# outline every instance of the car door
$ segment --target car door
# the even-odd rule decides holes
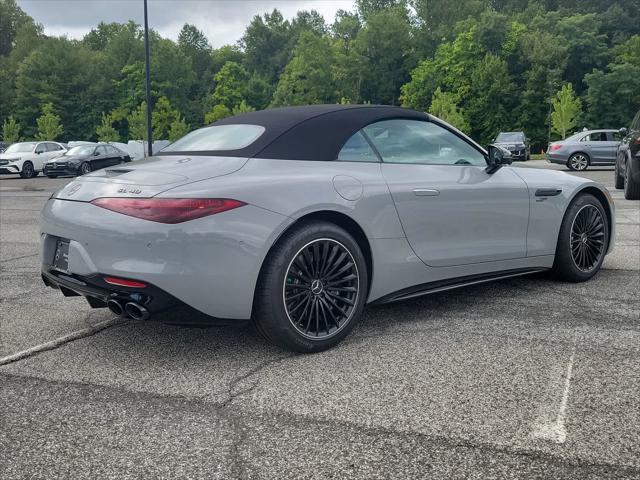
[[[35,171],[42,171],[44,164],[48,159],[48,152],[46,142],[40,142],[35,146],[33,155],[28,159],[32,161]]]
[[[613,145],[617,145],[609,139],[607,132],[592,132],[589,136],[587,153],[589,154],[592,163],[604,163],[613,162],[614,158],[613,150]]]
[[[101,169],[108,166],[108,156],[106,146],[100,145],[94,150],[94,156],[89,159],[93,171]]]
[[[123,161],[123,156],[119,150],[114,147],[110,145],[106,145],[105,147],[107,151],[107,157],[106,166],[111,166],[118,165]]]
[[[502,168],[491,174],[487,173],[485,155],[469,142],[443,126],[431,122],[401,119],[380,121],[362,129],[377,150],[382,159],[381,167],[409,243],[418,257],[428,266],[443,267],[526,257],[526,240],[529,210],[529,197],[526,184],[510,167]]]

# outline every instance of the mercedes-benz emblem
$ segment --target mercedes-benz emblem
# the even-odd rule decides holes
[[[323,290],[323,285],[321,281],[316,279],[312,281],[311,286],[311,292],[316,295],[319,295]]]

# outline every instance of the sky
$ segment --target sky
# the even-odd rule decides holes
[[[269,12],[276,8],[281,11],[285,18],[292,18],[297,11],[314,9],[324,16],[326,22],[331,24],[338,9],[353,10],[354,0],[164,0],[148,0],[149,26],[157,31],[163,36],[176,40],[179,32],[184,23],[192,23],[205,33],[213,47],[234,43],[239,40],[248,24],[255,15]],[[18,0],[18,5],[37,22],[43,24],[46,35],[55,36],[67,35],[69,38],[80,39],[101,21],[108,22],[126,22],[130,19],[143,24],[143,0]]]

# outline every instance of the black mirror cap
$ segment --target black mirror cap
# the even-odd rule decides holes
[[[503,166],[508,165],[512,163],[512,159],[511,152],[507,149],[498,145],[494,144],[490,144],[487,148],[489,160],[488,158],[488,162],[487,173],[493,173]]]

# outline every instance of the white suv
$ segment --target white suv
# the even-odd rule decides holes
[[[19,174],[23,178],[31,178],[37,176],[42,170],[45,163],[49,160],[62,154],[68,150],[60,143],[49,141],[43,141],[39,142],[25,142],[15,143],[9,146],[4,152],[0,154],[0,174]]]

